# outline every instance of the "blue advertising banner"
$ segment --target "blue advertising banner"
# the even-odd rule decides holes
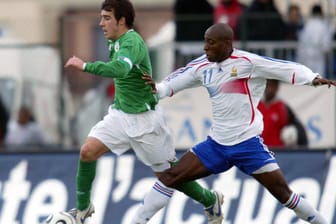
[[[68,153],[0,154],[0,224],[40,224],[50,213],[67,210],[75,206],[75,180],[78,152]],[[110,153],[100,159],[97,165],[97,173],[92,194],[92,200],[96,208],[95,214],[87,222],[93,224],[129,224],[137,207],[156,179],[149,168],[140,163],[132,153],[117,157]],[[234,168],[223,174],[215,175],[200,180],[201,184],[211,189],[215,189],[224,193],[225,201],[223,206],[224,216],[223,224],[292,224],[305,223],[297,219],[293,212],[283,207],[262,187],[252,178]],[[324,215],[328,223],[336,224],[336,151],[276,151],[276,157],[292,189],[303,196]],[[207,223],[202,206],[179,192],[175,192],[168,206],[155,215],[149,224],[203,224]],[[182,156],[182,152],[178,152],[178,156]]]

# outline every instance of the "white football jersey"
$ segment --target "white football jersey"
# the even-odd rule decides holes
[[[297,63],[261,56],[241,50],[235,49],[229,58],[219,63],[207,61],[206,54],[192,61],[184,67],[179,69],[172,73],[156,86],[161,99],[167,96],[171,96],[184,89],[203,86],[207,89],[212,105],[213,120],[209,135],[217,142],[224,145],[234,145],[250,138],[261,134],[263,129],[263,120],[261,112],[257,108],[258,104],[264,92],[267,79],[275,79],[295,85],[311,85],[312,81],[318,74],[313,72],[305,66]]]

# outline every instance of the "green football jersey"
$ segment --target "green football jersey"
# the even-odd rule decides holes
[[[158,102],[158,98],[152,92],[151,86],[145,84],[145,82],[142,78],[143,73],[152,74],[151,64],[148,50],[143,39],[138,33],[131,29],[127,33],[123,34],[120,38],[114,41],[108,40],[109,53],[110,61],[108,62],[97,61],[92,63],[88,62],[85,66],[84,71],[97,75],[106,77],[110,77],[114,79],[115,87],[115,97],[113,107],[121,110],[127,113],[141,113],[155,108],[155,106]]]

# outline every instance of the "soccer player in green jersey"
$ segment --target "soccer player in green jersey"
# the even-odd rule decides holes
[[[158,100],[152,92],[151,86],[146,85],[142,77],[144,73],[151,74],[151,65],[148,50],[142,38],[136,31],[132,29],[135,15],[134,8],[129,0],[105,0],[102,5],[100,25],[107,39],[110,61],[106,62],[99,61],[93,62],[86,62],[75,56],[69,58],[65,65],[66,69],[70,67],[100,76],[109,77],[114,79],[116,91],[114,104],[110,107],[106,116],[92,128],[85,142],[81,147],[76,180],[76,191],[77,197],[76,208],[70,211],[78,223],[82,224],[95,211],[90,199],[90,193],[95,176],[97,159],[105,153],[111,151],[118,155],[122,154],[132,148],[138,159],[151,168],[157,177],[176,160],[173,138],[160,109],[157,105]],[[195,182],[189,182],[177,186],[177,189],[204,205],[210,223],[218,224],[222,221],[221,206],[223,199],[223,194],[205,189]],[[144,202],[138,210],[132,222],[134,224],[146,223],[156,212],[167,204],[174,191],[173,188],[164,187],[158,179],[150,191],[154,197],[145,197]]]

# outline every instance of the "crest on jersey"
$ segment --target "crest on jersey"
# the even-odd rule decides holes
[[[237,69],[234,65],[231,70],[231,72],[230,76],[233,77],[237,76],[238,75],[237,70]]]
[[[114,51],[117,52],[119,51],[120,47],[118,40],[116,43],[115,41],[114,47]]]

